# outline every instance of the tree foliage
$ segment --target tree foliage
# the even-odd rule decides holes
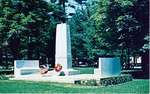
[[[77,11],[68,22],[70,24],[72,44],[72,49],[73,59],[80,58],[82,59],[85,58],[92,61],[96,61],[95,57],[99,55],[115,55],[128,57],[131,56],[139,55],[145,51],[145,52],[149,51],[149,23],[149,4],[149,0],[75,0],[82,8],[76,8],[75,6],[67,4],[69,0],[50,0],[51,2],[49,3],[43,0],[0,0],[0,62],[4,54],[7,47],[8,53],[12,55],[14,59],[39,59],[43,61],[42,63],[51,62],[54,66],[55,46],[55,32],[56,24],[62,22],[67,22],[66,19],[68,15],[66,14],[65,9],[67,7],[73,7]]]
[[[50,3],[48,3],[42,0],[1,0],[0,3],[1,4],[0,7],[1,14],[0,19],[0,29],[1,41],[0,45],[1,49],[4,47],[2,47],[5,42],[8,42],[8,47],[14,58],[15,59],[40,59],[44,57],[48,57],[50,59],[54,60],[55,48],[55,30],[57,22],[59,22],[59,17],[54,16],[52,15],[48,15],[49,12],[53,12],[57,14],[59,11],[59,7]],[[44,59],[43,63],[45,61]]]
[[[74,52],[76,53],[80,58],[82,54],[86,55],[88,58],[92,59],[97,55],[104,55],[108,54],[113,55],[119,55],[119,56],[123,55],[126,57],[132,56],[139,55],[142,53],[141,49],[148,49],[149,47],[148,36],[148,19],[149,15],[148,10],[148,0],[143,1],[137,0],[96,0],[92,2],[88,2],[85,9],[77,10],[77,12],[75,16],[73,16],[72,24],[72,39],[73,37],[72,43]],[[81,53],[85,51],[87,52],[85,53]]]
[[[117,47],[122,46],[131,50],[133,53],[130,53],[133,55],[135,51],[136,52],[139,52],[140,48],[143,46],[144,42],[143,40],[144,38],[148,33],[148,22],[146,22],[148,19],[148,0],[144,1],[134,0],[101,0],[97,6],[97,12],[92,16],[98,24],[97,25],[104,30],[101,31],[108,32],[109,32],[110,36],[106,36],[106,39],[108,39],[108,41],[112,46],[113,49]],[[118,45],[115,45],[115,41],[117,44]],[[119,43],[117,43],[118,41]],[[141,15],[142,14],[144,15]],[[140,43],[137,43],[138,42]]]

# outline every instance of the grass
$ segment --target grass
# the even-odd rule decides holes
[[[84,68],[74,67],[73,69],[81,71],[80,72],[80,74],[93,74],[94,72],[94,68],[90,67],[84,67],[86,68],[82,67]]]
[[[48,93],[57,93],[55,94],[62,93],[69,93],[67,94],[74,93],[80,93],[89,94],[93,93],[102,94],[114,94],[118,93],[118,94],[122,93],[135,94],[149,94],[149,80],[139,79],[137,80],[135,80],[121,84],[116,85],[112,86],[103,87],[97,86],[84,86],[72,84],[55,83],[49,82],[40,82],[28,81],[24,81],[6,80],[0,80],[0,93],[41,93],[39,94]],[[92,74],[93,72],[93,68],[75,68],[73,69],[80,70],[81,75],[82,74]]]
[[[47,82],[40,82],[28,81],[24,81],[6,80],[0,80],[0,93],[110,93],[108,94],[117,93],[127,93],[144,94],[148,94],[149,92],[149,80],[145,80],[139,79],[141,80],[135,80],[125,83],[117,85],[105,87],[101,87],[95,86],[97,87],[88,86],[84,86],[72,84],[68,84]]]

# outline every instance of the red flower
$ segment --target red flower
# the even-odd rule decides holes
[[[55,71],[57,72],[61,71],[62,67],[61,64],[56,64],[55,67]]]

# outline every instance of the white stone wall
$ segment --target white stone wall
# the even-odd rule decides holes
[[[14,63],[14,74],[17,79],[17,77],[21,77],[26,76],[23,74],[31,74],[31,75],[39,72],[39,61],[37,60],[15,60]]]

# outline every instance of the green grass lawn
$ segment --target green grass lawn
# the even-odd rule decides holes
[[[53,83],[51,82],[40,82],[28,81],[24,81],[6,80],[0,80],[0,93],[99,93],[97,94],[104,93],[108,93],[110,94],[115,93],[127,93],[144,94],[148,94],[149,92],[149,80],[144,80],[140,79],[142,80],[135,80],[125,83],[117,85],[105,87],[95,86],[84,86],[72,84]]]
[[[84,67],[82,68],[78,67],[74,67],[73,69],[81,71],[80,72],[80,74],[93,74],[94,72],[94,68],[90,67]]]
[[[40,94],[47,93],[70,93],[86,93],[92,94],[90,93],[105,94],[114,94],[118,93],[118,94],[122,93],[126,93],[131,94],[129,93],[140,94],[148,94],[149,92],[149,80],[139,79],[137,80],[135,80],[121,84],[116,85],[112,86],[103,87],[97,86],[84,86],[72,84],[55,83],[49,82],[40,82],[28,81],[24,81],[6,80],[0,80],[0,93],[42,93]],[[93,72],[93,68],[75,68],[73,69],[80,70],[81,75],[82,74],[92,74]]]

